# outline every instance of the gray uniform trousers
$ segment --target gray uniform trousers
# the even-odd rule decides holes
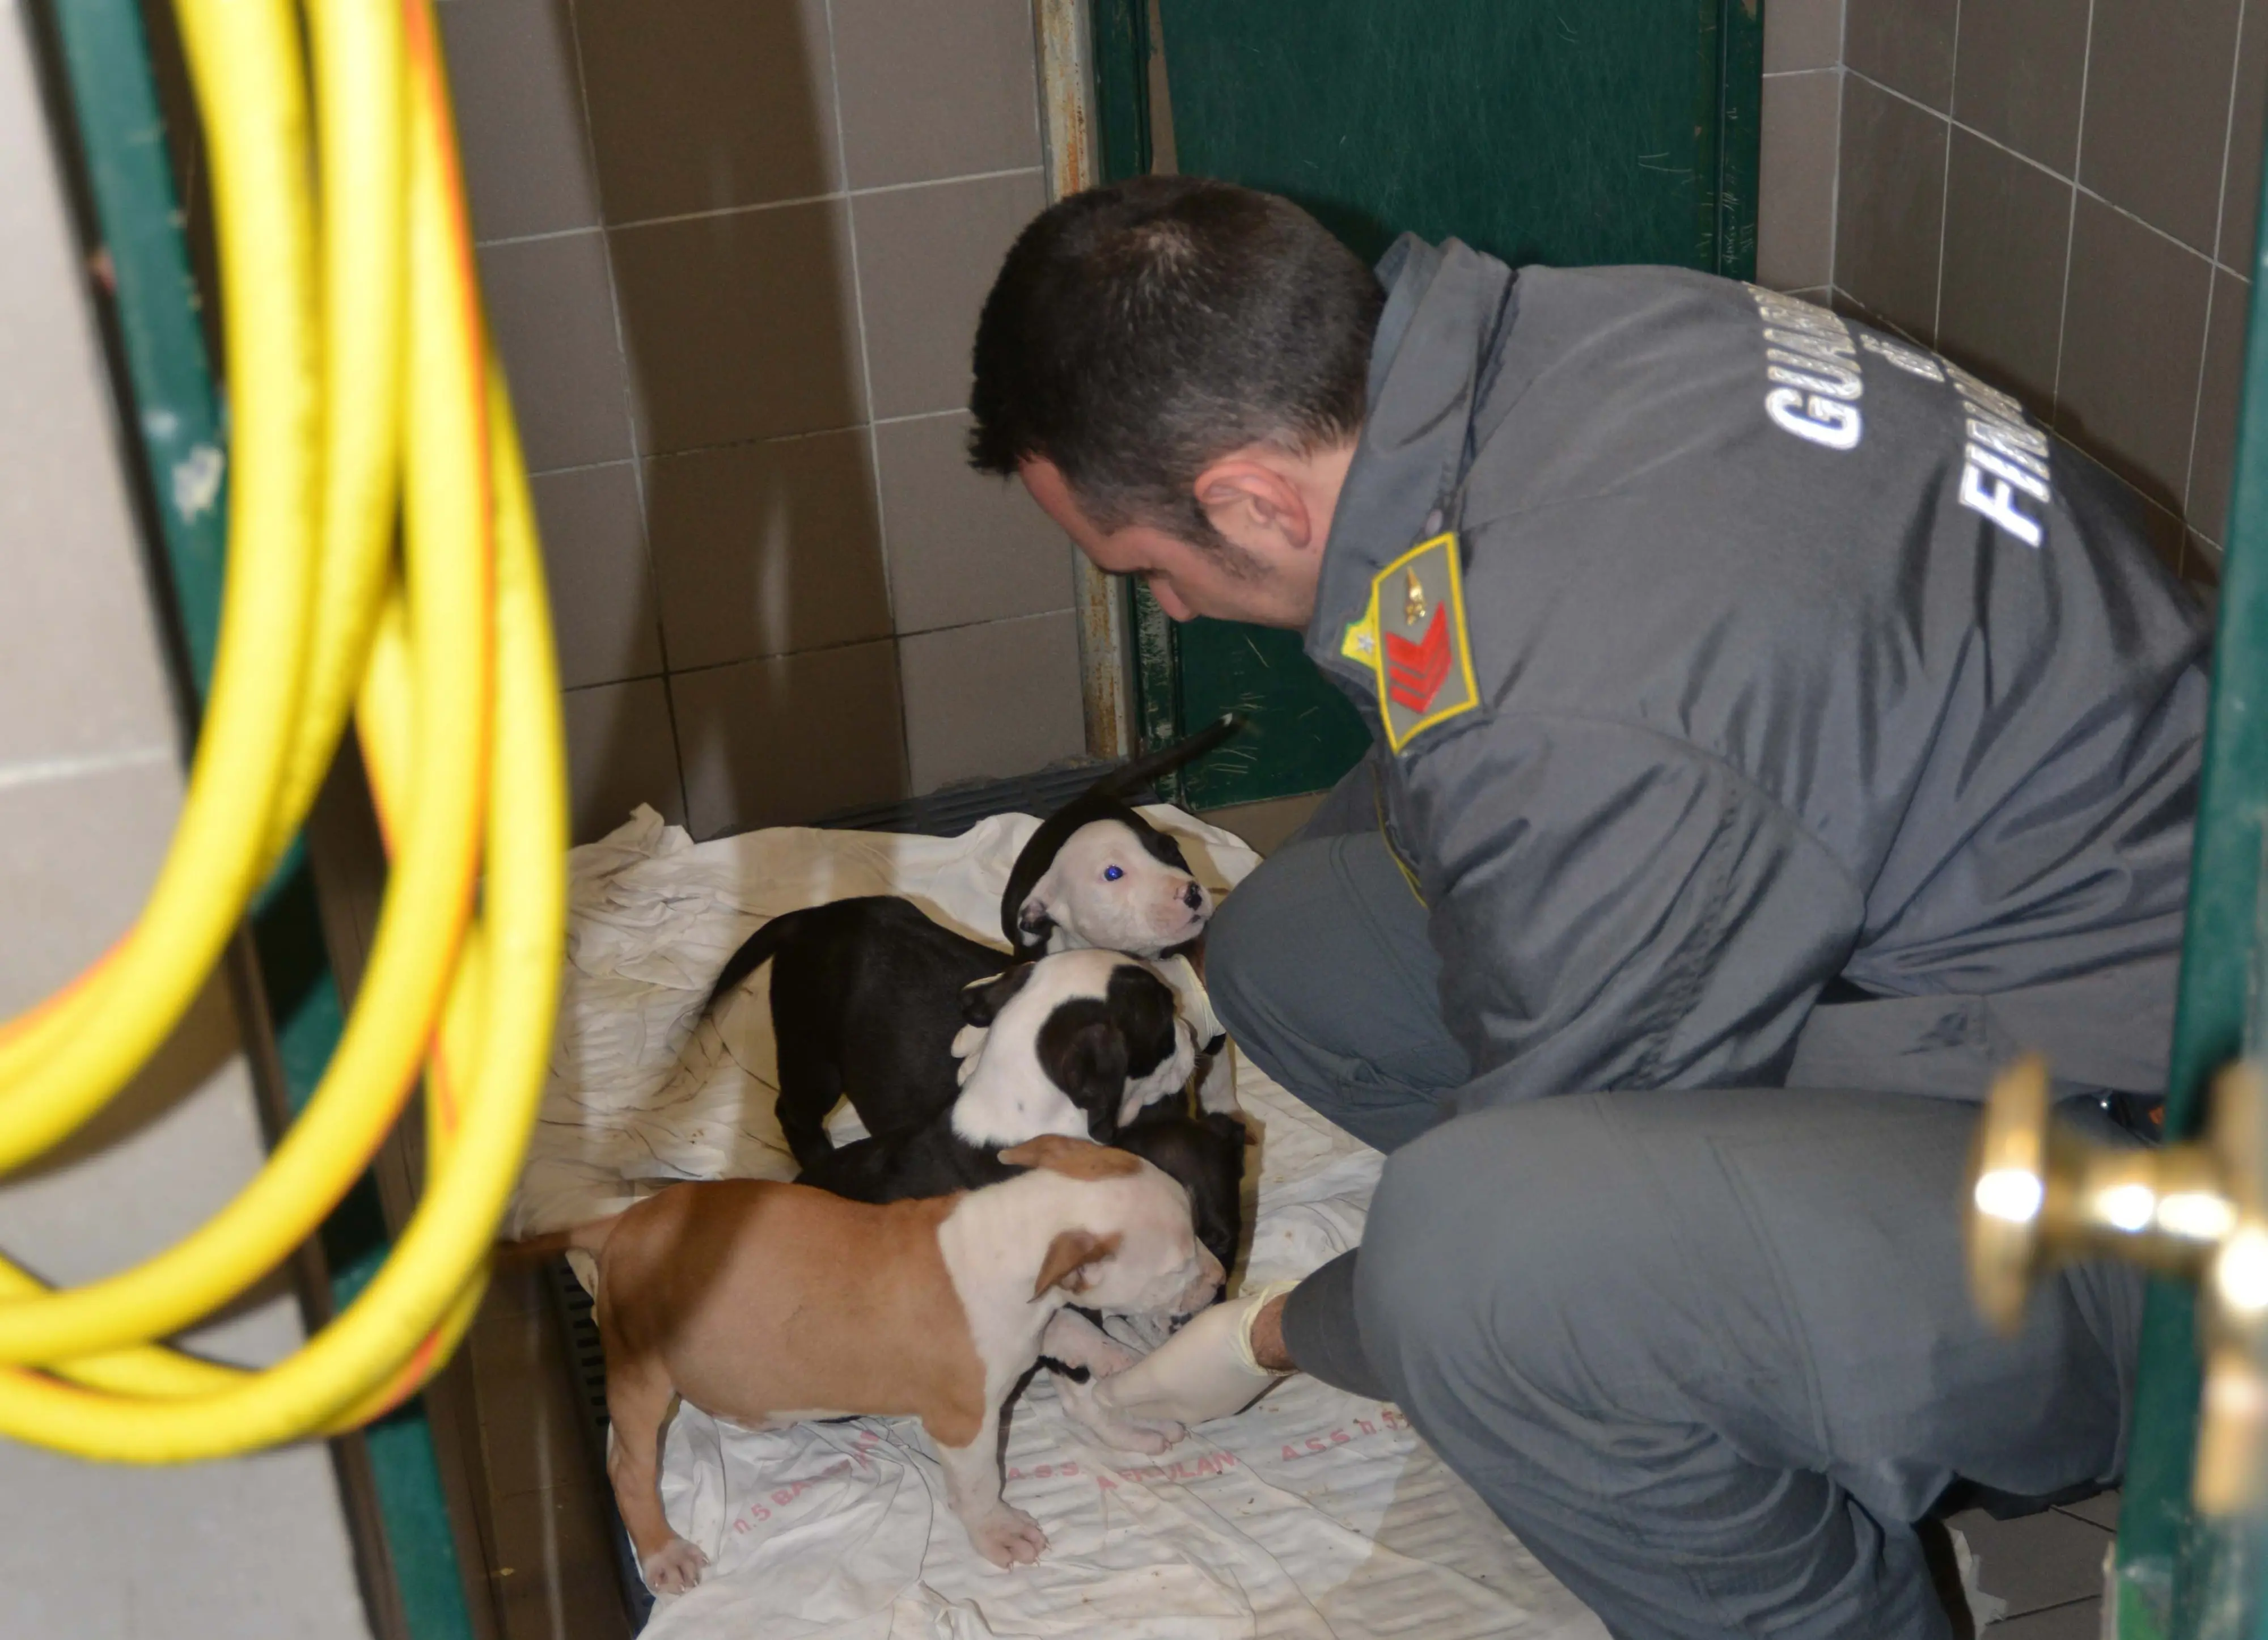
[[[1955,1478],[2031,1497],[2116,1481],[2122,1472],[2142,1301],[2139,1278],[2108,1266],[2072,1270],[2046,1284],[2016,1341],[1990,1333],[1970,1308],[1962,1264],[1962,1182],[1976,1106],[1910,1094],[1780,1088],[1576,1094],[1439,1119],[1469,1068],[1441,1021],[1425,912],[1363,812],[1340,800],[1228,898],[1209,934],[1207,975],[1217,1012],[1249,1057],[1297,1096],[1390,1155],[1359,1251],[1322,1268],[1292,1294],[1284,1320],[1292,1357],[1322,1380],[1394,1402],[1511,1529],[1619,1636],[1949,1636],[1912,1525]]]

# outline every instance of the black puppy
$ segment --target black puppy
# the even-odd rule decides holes
[[[1202,732],[1111,772],[1043,823],[1025,845],[1010,875],[1001,905],[1002,929],[1012,949],[1027,957],[1083,947],[1121,950],[1146,957],[1185,950],[1200,937],[1213,908],[1210,894],[1193,875],[1175,838],[1147,822],[1126,800],[1129,795],[1221,743],[1241,725],[1233,713]]]
[[[729,958],[703,1007],[705,1010],[770,961],[770,1008],[777,1051],[777,1119],[793,1156],[808,1171],[833,1151],[823,1122],[846,1091],[870,1134],[886,1141],[910,1134],[948,1109],[959,1088],[951,1044],[963,1023],[987,1022],[970,1014],[965,988],[1003,973],[1016,959],[935,923],[907,899],[876,896],[842,900],[783,914],[765,923]]]
[[[1235,1117],[1219,1112],[1202,1112],[1194,1118],[1180,1113],[1176,1102],[1167,1099],[1148,1108],[1117,1133],[1114,1144],[1144,1157],[1183,1185],[1190,1197],[1194,1225],[1199,1240],[1219,1261],[1225,1273],[1234,1268],[1242,1233],[1241,1189],[1247,1139],[1245,1126]]]
[[[998,1151],[1049,1133],[1110,1143],[1141,1109],[1182,1087],[1195,1058],[1192,1031],[1177,1015],[1173,991],[1146,967],[1113,953],[1076,951],[1024,964],[962,992],[968,1022],[988,1027],[979,1059],[954,1101],[916,1128],[865,1139],[822,1155],[798,1180],[856,1200],[876,1202],[941,1195],[998,1181],[1020,1171],[999,1161]]]

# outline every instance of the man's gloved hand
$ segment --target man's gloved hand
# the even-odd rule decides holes
[[[1097,1407],[1112,1419],[1136,1426],[1193,1425],[1237,1413],[1288,1372],[1263,1368],[1255,1359],[1251,1343],[1252,1322],[1266,1304],[1299,1283],[1285,1280],[1200,1312],[1173,1337],[1138,1363],[1093,1386]]]

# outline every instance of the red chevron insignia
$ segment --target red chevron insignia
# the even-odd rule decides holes
[[[1449,672],[1453,653],[1443,617],[1445,611],[1438,606],[1423,638],[1414,643],[1394,633],[1382,633],[1388,672],[1388,691],[1393,702],[1410,711],[1422,713],[1432,704]]]

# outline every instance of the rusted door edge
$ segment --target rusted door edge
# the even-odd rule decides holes
[[[1052,202],[1094,185],[1098,174],[1093,119],[1094,102],[1087,0],[1034,0],[1049,197]],[[1104,574],[1073,549],[1074,596],[1086,743],[1089,755],[1110,760],[1124,759],[1135,750],[1126,588],[1120,579]]]

